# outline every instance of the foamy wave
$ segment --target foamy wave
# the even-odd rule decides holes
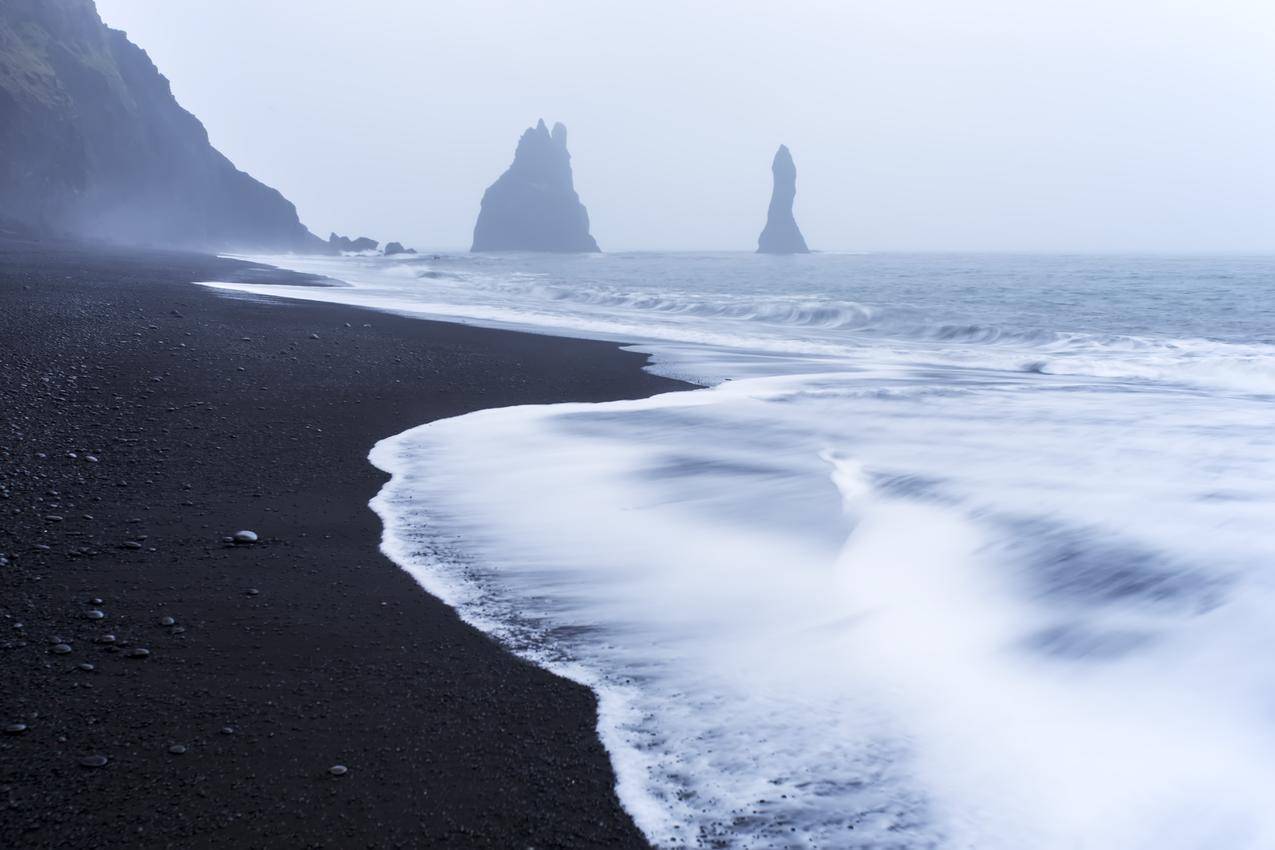
[[[1263,611],[1270,576],[1252,569],[1275,554],[1275,542],[1260,511],[1218,513],[1195,498],[1205,471],[1244,465],[1248,447],[1265,432],[1256,402],[1228,414],[1235,440],[1203,459],[1183,428],[1203,433],[1223,423],[1199,419],[1208,402],[1179,396],[1173,414],[1147,421],[1163,402],[1149,396],[1112,411],[1104,395],[1065,390],[1013,400],[973,379],[962,392],[942,394],[914,378],[916,392],[876,393],[875,376],[849,373],[753,379],[636,402],[499,409],[425,425],[381,443],[371,457],[393,477],[374,504],[386,523],[386,551],[464,615],[518,652],[599,692],[601,733],[616,766],[622,800],[656,846],[827,846],[900,850],[975,847],[985,850],[1196,850],[1262,848],[1275,839],[1275,823],[1260,791],[1275,781],[1270,764],[1262,695],[1272,682],[1239,647],[1275,641]],[[1267,458],[1260,506],[1271,505],[1275,458]]]
[[[385,522],[384,550],[429,589],[514,650],[598,692],[601,736],[616,766],[621,800],[657,847],[819,846],[904,850],[1263,850],[1274,845],[1275,736],[1268,711],[1275,680],[1263,662],[1275,647],[1275,452],[1270,451],[1270,394],[1275,391],[1274,304],[1252,296],[1271,271],[1237,261],[1224,275],[1187,262],[824,257],[779,264],[744,257],[448,258],[396,263],[366,258],[315,261],[301,270],[347,279],[352,287],[302,290],[236,285],[228,287],[539,332],[621,339],[655,355],[655,370],[715,386],[636,402],[496,409],[429,424],[381,442],[371,458],[392,477],[373,504]],[[1246,310],[1219,308],[1243,294]]]

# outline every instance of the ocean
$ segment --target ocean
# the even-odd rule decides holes
[[[615,340],[652,355],[652,370],[705,387],[637,401],[492,409],[423,425],[378,443],[369,459],[393,476],[372,504],[385,523],[383,550],[434,594],[519,654],[594,688],[622,802],[656,846],[1031,850],[1207,850],[1275,847],[1275,267],[1275,257],[1182,257],[816,254],[781,258],[739,253],[624,253],[600,255],[467,255],[255,259],[349,283],[324,289],[212,283],[225,289],[368,306],[404,314],[550,334]]]

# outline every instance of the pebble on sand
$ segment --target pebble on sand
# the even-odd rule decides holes
[[[233,542],[237,544],[251,544],[258,542],[258,536],[255,532],[248,530],[240,530],[233,535]]]
[[[65,643],[60,643],[53,645],[51,651],[56,654],[67,654],[72,652],[72,647]]]
[[[79,759],[79,764],[85,767],[96,768],[105,766],[109,761],[107,757],[103,755],[88,755]]]
[[[348,773],[348,767],[338,764],[329,768],[328,772],[333,776],[342,776]]]
[[[187,747],[182,744],[173,744],[168,749],[169,753],[177,755],[185,754],[187,751]]]
[[[7,725],[4,730],[6,734],[14,735],[21,734],[27,731],[28,728],[26,724],[18,722]]]
[[[106,616],[104,612],[98,609],[91,609],[85,612],[86,618],[93,620],[98,620],[102,619]]]
[[[131,650],[126,654],[128,658],[143,659],[148,658],[151,654],[150,649],[138,647]]]
[[[174,618],[170,616],[165,616],[160,619],[160,625],[166,627],[175,625],[176,622]]]

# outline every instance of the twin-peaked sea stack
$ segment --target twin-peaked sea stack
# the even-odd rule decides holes
[[[536,127],[526,130],[519,141],[513,163],[485,192],[474,231],[472,251],[599,252],[599,247],[589,232],[588,214],[575,191],[564,125],[556,122],[551,133],[541,119]]]
[[[796,169],[788,148],[781,144],[772,162],[773,190],[766,224],[759,238],[758,253],[781,254],[810,253],[792,213],[796,190]]]

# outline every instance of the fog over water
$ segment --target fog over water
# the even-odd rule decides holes
[[[554,3],[288,0],[173,3],[168,0],[97,0],[105,21],[130,33],[171,79],[177,97],[206,123],[213,141],[242,168],[285,193],[315,232],[354,232],[431,247],[467,247],[482,191],[508,164],[519,132],[540,117],[569,126],[577,185],[603,249],[750,249],[763,223],[770,187],[769,159],[780,142],[790,146],[798,168],[797,218],[812,248],[862,250],[1269,251],[1275,239],[1275,6],[1263,0],[1074,2],[904,0],[887,4],[827,2]]]

